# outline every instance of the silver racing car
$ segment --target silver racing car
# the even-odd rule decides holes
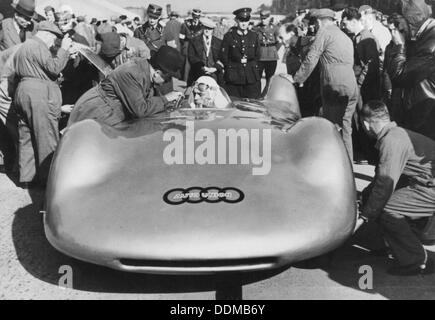
[[[126,122],[116,128],[91,120],[80,121],[67,129],[56,152],[51,169],[46,197],[45,230],[49,242],[60,251],[77,259],[125,271],[172,274],[193,274],[265,270],[280,267],[324,254],[340,246],[352,233],[356,218],[355,184],[351,164],[339,133],[333,124],[321,118],[301,118],[294,87],[285,76],[275,76],[265,99],[260,101],[232,101],[221,88],[219,102],[212,106],[198,107],[180,102],[169,111],[150,118]]]

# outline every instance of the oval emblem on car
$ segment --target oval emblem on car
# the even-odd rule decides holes
[[[180,205],[185,203],[196,204],[204,202],[212,204],[222,202],[230,204],[235,204],[240,202],[244,200],[245,196],[243,192],[236,188],[230,187],[224,188],[210,187],[206,188],[196,187],[192,187],[187,189],[178,188],[172,189],[168,191],[163,195],[163,199],[167,204],[174,205]]]

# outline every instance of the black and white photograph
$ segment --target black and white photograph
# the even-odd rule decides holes
[[[212,319],[216,317],[262,319],[273,311],[269,301],[358,300],[435,300],[435,0],[0,0],[0,300],[133,300],[165,302],[154,319]]]

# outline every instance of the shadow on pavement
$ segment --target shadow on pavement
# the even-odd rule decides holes
[[[62,275],[58,270],[62,266],[71,266],[73,271],[73,288],[77,290],[94,292],[115,293],[171,294],[216,291],[216,298],[220,300],[237,300],[242,298],[241,286],[270,278],[286,270],[285,268],[268,272],[263,272],[236,274],[224,274],[217,276],[181,276],[153,275],[122,272],[80,261],[69,257],[59,252],[50,245],[45,236],[43,222],[43,216],[40,212],[43,202],[43,191],[34,191],[30,192],[33,201],[32,204],[18,210],[15,214],[12,227],[12,233],[13,241],[19,262],[28,272],[36,278],[57,286]]]
[[[59,267],[67,265],[73,268],[73,289],[90,292],[121,293],[168,294],[216,291],[216,298],[220,300],[237,300],[242,299],[242,286],[271,278],[289,269],[285,268],[269,272],[234,274],[225,274],[217,276],[177,276],[138,274],[122,272],[103,267],[82,262],[64,255],[53,248],[45,238],[43,223],[43,216],[39,212],[42,207],[44,191],[34,191],[30,192],[33,201],[32,204],[18,210],[15,214],[12,227],[13,240],[18,259],[24,268],[37,279],[57,286],[61,277]],[[374,295],[378,294],[389,299],[433,299],[435,295],[435,276],[395,277],[389,275],[385,272],[392,263],[385,257],[375,256],[360,247],[369,248],[380,244],[376,239],[376,230],[370,229],[356,235],[340,248],[330,254],[296,264],[293,268],[306,269],[323,269],[332,280],[343,286]],[[370,266],[373,270],[373,290],[364,290],[359,287],[359,283],[362,276],[360,266]],[[435,260],[435,253],[429,251],[429,256]],[[362,246],[356,248],[355,244]]]
[[[321,269],[327,272],[330,279],[336,282],[340,285],[360,291],[368,294],[372,294],[374,299],[379,295],[388,299],[411,299],[435,299],[435,275],[403,277],[392,276],[387,273],[387,269],[394,265],[394,261],[385,256],[375,256],[369,249],[380,249],[380,244],[381,238],[375,226],[368,225],[365,229],[361,229],[354,237],[350,239],[341,247],[332,253],[295,265],[296,268],[305,269]],[[367,289],[360,285],[360,283],[364,284],[363,276],[367,274],[366,268],[368,265],[373,271],[373,289]],[[435,252],[428,251],[429,257],[435,260]]]

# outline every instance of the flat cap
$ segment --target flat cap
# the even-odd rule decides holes
[[[171,11],[170,16],[171,17],[178,17],[181,15],[176,11]]]
[[[205,17],[200,19],[201,23],[205,28],[212,29],[216,28],[216,23],[210,19]]]
[[[336,15],[334,11],[330,9],[326,8],[322,8],[315,11],[311,12],[311,16],[318,19],[326,18],[335,19],[335,15]]]
[[[271,13],[269,10],[262,10],[260,13],[260,17],[262,18],[266,18],[270,17]]]
[[[192,10],[192,16],[197,16],[197,17],[201,16],[202,12],[200,9],[196,8]]]
[[[149,17],[154,18],[159,18],[161,16],[162,12],[162,7],[159,6],[154,4],[150,4],[147,9],[147,13]]]
[[[38,31],[45,31],[50,32],[54,34],[59,38],[62,38],[63,36],[62,32],[61,31],[54,23],[47,21],[42,21],[37,25],[38,27]]]
[[[250,19],[251,15],[252,9],[248,7],[244,7],[246,8],[241,8],[234,11],[233,12],[237,19],[248,20]]]

